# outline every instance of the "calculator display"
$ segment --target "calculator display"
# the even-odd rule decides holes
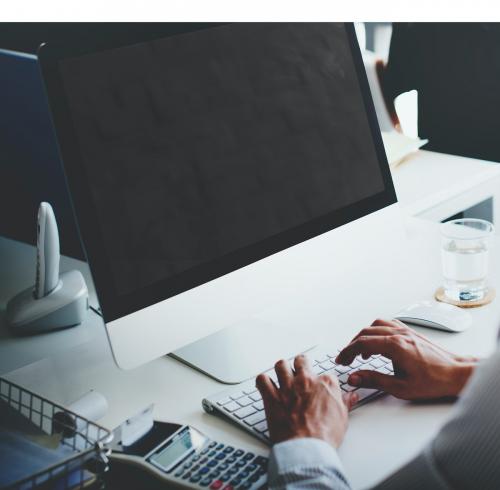
[[[176,463],[182,460],[190,453],[194,450],[199,449],[205,442],[207,440],[203,435],[189,427],[184,427],[167,441],[167,443],[163,446],[149,458],[150,462],[165,471],[169,471]]]

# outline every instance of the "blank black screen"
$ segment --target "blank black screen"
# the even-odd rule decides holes
[[[345,27],[338,24],[235,24],[208,29],[63,60],[60,69],[79,149],[117,295],[124,295],[185,272],[385,191],[385,187]]]

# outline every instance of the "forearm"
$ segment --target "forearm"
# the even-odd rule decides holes
[[[274,490],[349,490],[350,486],[344,476],[341,464],[335,449],[324,441],[310,438],[292,440],[275,445],[272,449],[269,468],[269,489]]]

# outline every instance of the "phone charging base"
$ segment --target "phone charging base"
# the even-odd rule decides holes
[[[59,282],[55,289],[46,296],[38,299],[34,297],[34,288],[31,287],[19,293],[8,302],[6,312],[7,323],[11,330],[19,334],[42,333],[78,325],[84,320],[89,307],[87,286],[81,272],[77,270],[61,273]]]

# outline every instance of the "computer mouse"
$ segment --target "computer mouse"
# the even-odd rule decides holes
[[[459,307],[445,303],[434,301],[422,301],[406,308],[398,313],[395,318],[405,323],[430,328],[437,329],[449,332],[461,332],[467,329],[472,323],[472,318],[470,314]]]

